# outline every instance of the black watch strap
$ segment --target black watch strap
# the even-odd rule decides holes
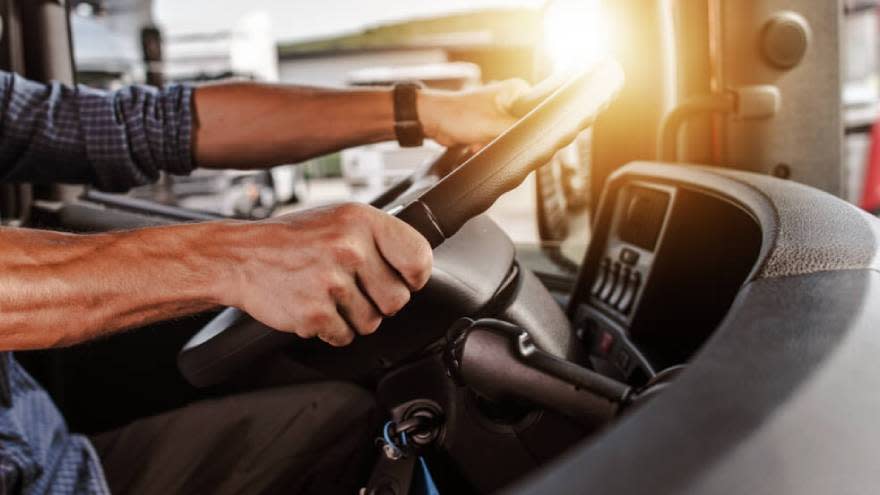
[[[407,82],[394,84],[393,91],[394,112],[395,120],[395,131],[398,142],[402,147],[417,147],[423,145],[424,134],[417,110],[417,92],[423,86],[414,82]]]

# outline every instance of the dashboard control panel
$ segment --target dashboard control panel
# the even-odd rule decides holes
[[[683,363],[695,352],[721,321],[757,260],[762,238],[761,231],[755,219],[734,201],[717,194],[670,182],[652,181],[635,177],[610,185],[599,208],[590,245],[569,305],[569,314],[591,356],[604,361],[633,383],[648,381],[656,370]]]
[[[591,301],[625,322],[629,320],[643,292],[643,288],[650,272],[666,221],[675,190],[657,185],[633,183],[622,190],[618,197],[605,247],[589,291]]]

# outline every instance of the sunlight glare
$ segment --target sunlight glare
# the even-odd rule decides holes
[[[555,71],[568,71],[588,67],[609,56],[609,41],[607,27],[602,7],[602,0],[550,0],[544,12],[544,37],[545,49],[553,62]]]

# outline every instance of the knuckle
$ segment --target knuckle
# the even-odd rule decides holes
[[[393,315],[402,309],[409,301],[411,297],[410,291],[403,286],[399,286],[397,289],[389,293],[382,309],[386,315]]]
[[[336,212],[337,216],[343,221],[353,223],[363,221],[368,215],[369,211],[366,205],[359,203],[347,203],[337,207]]]
[[[326,331],[332,320],[331,314],[326,309],[314,309],[306,314],[305,318],[307,331],[313,334],[320,334]]]
[[[345,282],[343,278],[332,270],[328,270],[321,275],[321,284],[326,292],[334,299],[337,299],[345,295],[347,291]]]
[[[350,237],[342,237],[335,242],[332,248],[332,255],[338,264],[348,267],[357,267],[362,266],[365,262],[365,255],[363,250],[359,249],[356,241]]]

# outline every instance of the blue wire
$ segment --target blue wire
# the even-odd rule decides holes
[[[418,458],[422,473],[422,478],[425,490],[427,495],[439,495],[439,491],[431,475],[426,462],[423,457],[419,456]],[[393,424],[392,420],[385,423],[383,430],[383,439],[387,445],[388,445],[399,452],[403,453],[403,451],[392,439],[390,429]],[[400,437],[402,446],[407,446],[407,437],[406,432],[401,432]]]
[[[419,459],[421,466],[424,485],[426,495],[439,495],[439,491],[431,475],[426,462],[424,458],[420,456]]]
[[[391,446],[391,447],[400,452],[403,452],[403,449],[399,446],[391,439],[390,428],[394,424],[392,420],[385,423],[383,430],[383,439],[387,445]],[[400,436],[401,440],[402,446],[407,446],[407,437],[406,432],[401,432]]]
[[[394,423],[391,421],[387,421],[383,428],[383,438],[386,444],[396,448],[396,444],[390,439],[390,428]]]

